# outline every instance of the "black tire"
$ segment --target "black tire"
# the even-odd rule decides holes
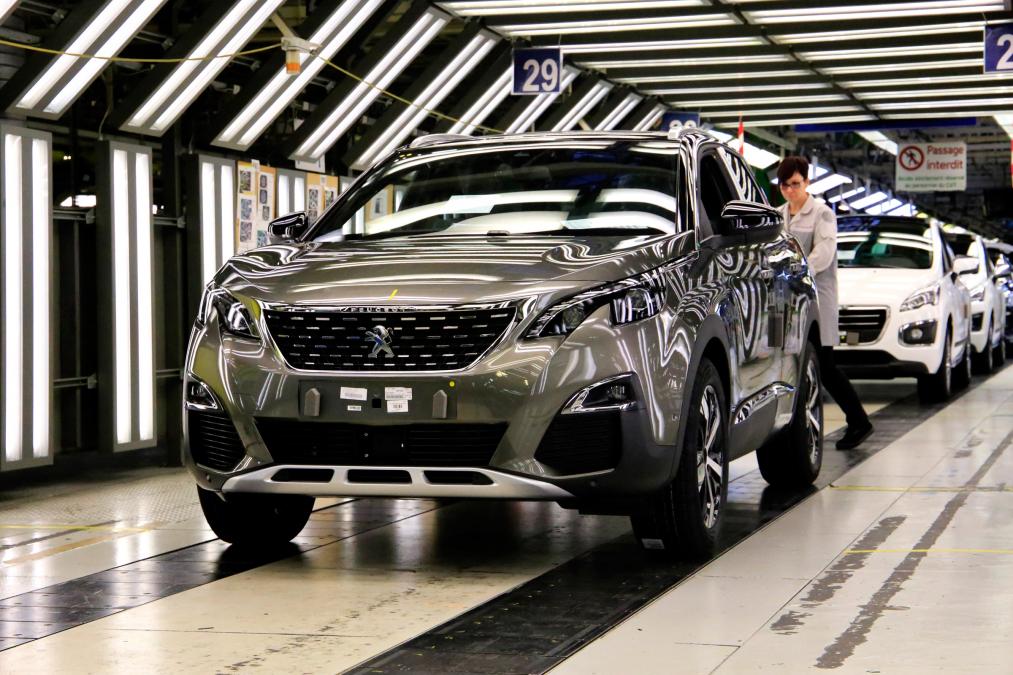
[[[997,368],[1005,364],[1007,357],[1007,344],[1004,336],[1001,336],[993,350],[993,362],[995,367]]]
[[[985,347],[982,352],[974,354],[973,361],[974,371],[978,374],[983,375],[987,375],[993,372],[994,368],[993,354],[993,350],[991,346],[991,338],[992,326],[989,322],[986,332],[987,339]]]
[[[795,399],[795,404],[791,423],[779,431],[757,450],[757,459],[761,475],[770,485],[780,488],[797,488],[812,484],[820,473],[823,456],[823,406],[819,364],[816,348],[809,344],[802,358],[802,371]]]
[[[672,482],[647,499],[643,509],[631,517],[634,533],[645,549],[661,551],[671,557],[695,560],[706,559],[714,556],[723,522],[728,484],[727,407],[724,386],[716,368],[707,358],[702,358],[691,392],[692,396],[683,436],[679,464]]]
[[[918,377],[918,394],[922,402],[932,403],[946,401],[952,396],[953,389],[951,359],[952,351],[952,335],[948,328],[945,337],[944,350],[939,368],[935,373]]]
[[[952,385],[954,391],[962,390],[966,388],[970,385],[972,377],[972,358],[971,360],[972,347],[968,341],[964,348],[964,355],[960,362],[954,370],[952,376]]]
[[[216,535],[225,542],[239,546],[267,548],[274,547],[287,543],[301,531],[307,522],[312,511],[315,498],[299,495],[242,494],[230,494],[224,500],[222,495],[198,487],[199,502],[207,522]]]

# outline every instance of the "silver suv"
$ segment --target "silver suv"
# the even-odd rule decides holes
[[[724,518],[729,461],[757,449],[761,471],[772,485],[806,485],[817,477],[823,456],[816,294],[805,260],[738,154],[699,131],[671,135],[644,133],[569,133],[438,139],[400,150],[366,173],[314,224],[298,213],[271,224],[272,244],[230,259],[206,289],[191,336],[186,363],[184,461],[196,478],[205,515],[215,534],[232,543],[265,544],[291,540],[306,523],[315,496],[447,497],[550,500],[585,511],[629,515],[642,546],[694,557],[711,555]]]

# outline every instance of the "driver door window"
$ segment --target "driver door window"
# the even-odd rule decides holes
[[[712,231],[717,231],[720,226],[722,210],[727,203],[738,198],[726,173],[723,164],[714,150],[707,150],[701,155],[699,168],[701,204],[701,221],[705,221],[709,224]]]

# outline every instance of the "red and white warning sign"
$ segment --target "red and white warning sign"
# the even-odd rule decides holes
[[[916,143],[900,145],[896,160],[896,190],[912,192],[955,191],[962,191],[966,189],[967,162],[967,151],[965,142],[943,142],[939,143]]]

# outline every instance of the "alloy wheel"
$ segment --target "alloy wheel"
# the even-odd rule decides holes
[[[724,453],[719,439],[722,420],[722,412],[719,405],[717,393],[712,385],[707,385],[700,402],[700,418],[697,434],[697,480],[705,527],[710,530],[717,524],[722,506],[722,488],[724,472]]]
[[[821,403],[819,381],[815,363],[811,360],[807,366],[805,379],[806,393],[806,424],[808,433],[809,453],[809,459],[812,467],[818,467],[821,462],[821,442],[823,430],[823,409]]]
[[[952,353],[951,346],[951,341],[948,337],[945,347],[943,358],[944,377],[945,391],[947,396],[952,389],[952,374],[951,357]]]

